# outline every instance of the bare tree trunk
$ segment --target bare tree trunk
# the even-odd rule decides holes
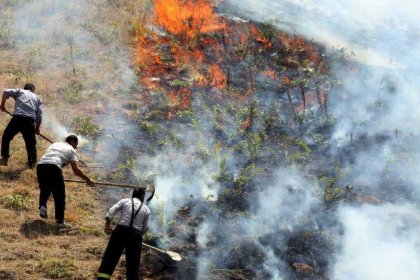
[[[324,110],[327,117],[328,115],[328,110],[327,106],[328,100],[328,92],[325,92],[324,103]]]
[[[305,84],[301,83],[299,84],[301,96],[303,103],[303,108],[305,111],[306,107],[305,91],[304,85]]]
[[[71,39],[69,42],[70,58],[71,62],[72,70],[74,77],[76,77],[76,72],[74,60],[74,53],[73,46],[73,42]]]
[[[324,113],[325,113],[324,110],[324,105],[323,105],[321,96],[319,83],[321,82],[317,81],[316,81],[315,85],[316,87],[315,91],[316,93],[317,101],[321,111]]]
[[[227,88],[229,91],[230,85],[230,65],[227,69]]]
[[[294,106],[292,102],[291,94],[290,93],[289,89],[286,89],[287,96],[292,110],[294,116],[296,119],[296,114]]]
[[[250,65],[249,67],[249,71],[250,85],[250,89],[252,92],[254,87],[253,83],[252,70]]]

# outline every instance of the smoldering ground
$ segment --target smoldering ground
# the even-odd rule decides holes
[[[347,3],[328,1],[319,1],[312,3],[305,1],[239,1],[229,0],[226,7],[230,12],[234,8],[239,15],[262,21],[270,21],[281,29],[301,34],[328,47],[342,50],[342,54],[349,60],[356,62],[355,72],[349,71],[349,64],[335,64],[334,70],[344,85],[331,96],[330,103],[331,112],[338,121],[332,139],[338,143],[332,154],[342,157],[345,150],[345,174],[341,180],[343,183],[354,182],[360,192],[379,196],[385,201],[391,201],[391,204],[365,207],[340,207],[340,221],[344,227],[344,234],[339,241],[341,250],[337,251],[331,269],[331,277],[342,279],[393,279],[397,278],[416,279],[418,263],[418,238],[415,233],[419,224],[418,219],[406,219],[418,211],[419,191],[419,179],[416,173],[419,150],[415,143],[419,133],[417,124],[419,117],[416,107],[419,100],[417,75],[419,56],[419,43],[415,38],[419,31],[419,23],[414,11],[418,10],[418,2],[405,0],[403,4],[395,1],[375,1],[371,2],[355,1]],[[388,218],[389,214],[393,217],[392,222]],[[391,261],[385,256],[393,256]]]

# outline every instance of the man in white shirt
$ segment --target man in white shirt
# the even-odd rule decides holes
[[[55,216],[56,222],[59,227],[70,227],[70,225],[64,222],[65,200],[65,188],[64,179],[62,171],[62,167],[68,164],[70,164],[75,175],[76,175],[84,179],[89,186],[93,186],[94,182],[80,170],[77,163],[78,159],[75,149],[77,149],[78,139],[76,135],[69,135],[64,142],[57,142],[50,145],[38,163],[37,168],[37,177],[40,191],[39,204],[39,215],[43,218],[48,218],[47,207],[47,202],[51,194],[53,195],[55,208]]]
[[[126,280],[138,280],[140,276],[140,261],[142,242],[142,237],[149,229],[150,209],[144,204],[145,188],[138,188],[133,191],[132,198],[126,198],[119,201],[111,207],[105,219],[104,231],[108,234],[112,233],[97,275],[97,280],[110,279],[124,249],[125,250],[126,260]],[[120,219],[118,224],[113,231],[110,225],[113,218],[119,211]]]
[[[6,111],[5,104],[7,99],[11,97],[15,100],[13,117],[12,118],[6,127],[3,134],[1,146],[1,154],[0,165],[8,166],[8,164],[10,143],[16,135],[16,134],[21,133],[25,143],[28,159],[28,167],[32,169],[35,165],[37,160],[36,139],[35,134],[40,134],[40,127],[42,120],[42,109],[41,111],[42,102],[38,96],[34,93],[35,87],[33,84],[29,83],[24,86],[24,89],[8,89],[3,92],[2,98],[0,106],[0,110],[4,112]]]

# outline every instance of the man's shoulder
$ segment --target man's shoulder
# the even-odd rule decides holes
[[[131,203],[131,199],[129,198],[124,198],[122,199],[121,199],[117,202],[119,203],[126,204],[127,203]]]
[[[56,142],[50,145],[53,146],[59,150],[63,152],[67,152],[76,153],[76,151],[72,146],[65,142]]]

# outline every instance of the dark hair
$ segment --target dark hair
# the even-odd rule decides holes
[[[25,84],[24,88],[25,90],[29,90],[33,92],[35,91],[35,85],[31,83],[26,83],[28,84]]]
[[[139,199],[145,196],[145,191],[147,191],[143,188],[136,188],[133,190],[132,197],[133,198],[139,198]]]
[[[70,135],[66,137],[65,142],[69,143],[74,142],[78,143],[78,137],[75,135]]]

